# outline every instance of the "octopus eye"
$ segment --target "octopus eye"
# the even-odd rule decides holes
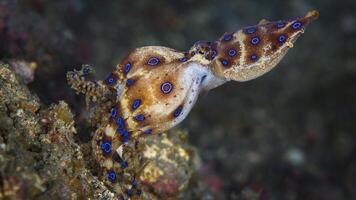
[[[111,152],[112,147],[110,142],[103,142],[101,146],[102,151],[107,154]]]
[[[301,28],[302,27],[302,23],[298,21],[294,22],[292,25],[292,29],[297,30]]]
[[[156,57],[153,57],[149,58],[149,60],[147,62],[148,65],[153,66],[157,65],[159,63],[159,59]]]
[[[116,173],[112,170],[108,172],[108,177],[109,181],[114,182],[116,181],[117,177]]]
[[[251,44],[256,45],[260,42],[260,41],[259,37],[255,37],[251,39]]]
[[[164,82],[161,86],[161,90],[164,94],[168,94],[172,91],[173,87],[173,85],[169,82]]]

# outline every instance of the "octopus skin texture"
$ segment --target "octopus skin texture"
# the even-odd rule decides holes
[[[144,190],[138,176],[140,167],[144,165],[141,154],[142,150],[140,143],[141,138],[166,131],[177,125],[185,119],[194,105],[200,93],[213,89],[229,81],[246,81],[254,79],[266,73],[275,67],[289,50],[300,35],[304,33],[305,27],[319,16],[318,11],[310,11],[304,16],[289,20],[270,22],[263,20],[257,25],[246,27],[234,32],[228,32],[214,42],[199,41],[195,43],[189,51],[181,52],[170,48],[159,46],[150,46],[138,48],[129,53],[103,81],[90,80],[93,69],[89,65],[84,65],[81,70],[75,70],[67,73],[67,79],[72,88],[86,96],[87,103],[92,102],[94,109],[94,125],[96,129],[92,144],[94,151],[94,155],[100,166],[100,175],[103,180],[117,195],[118,199],[140,199]]]

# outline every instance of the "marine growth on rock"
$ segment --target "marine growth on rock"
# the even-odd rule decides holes
[[[311,11],[304,16],[289,20],[270,22],[263,20],[258,25],[246,27],[234,32],[228,32],[214,42],[198,41],[188,52],[181,52],[170,48],[158,46],[150,46],[138,48],[127,55],[103,81],[94,81],[87,78],[92,74],[92,68],[85,64],[80,71],[76,70],[67,73],[68,81],[72,88],[86,96],[87,103],[92,102],[93,104],[96,129],[92,144],[94,155],[101,168],[100,175],[102,179],[116,194],[118,199],[140,199],[144,192],[144,183],[139,176],[141,168],[146,164],[142,157],[142,146],[139,139],[169,130],[185,119],[197,100],[199,93],[213,89],[231,80],[238,81],[246,81],[254,79],[266,73],[275,67],[293,45],[296,40],[304,31],[306,26],[318,17],[319,13],[315,11]]]

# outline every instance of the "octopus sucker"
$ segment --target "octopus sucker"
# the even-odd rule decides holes
[[[101,167],[100,176],[103,180],[117,195],[118,199],[139,199],[146,189],[139,178],[139,174],[146,162],[142,159],[143,149],[141,143],[144,137],[164,132],[175,126],[185,119],[193,107],[198,98],[199,94],[220,86],[229,81],[246,81],[254,79],[273,69],[293,46],[297,39],[305,30],[306,26],[319,17],[318,11],[310,11],[305,16],[287,20],[272,21],[262,20],[259,24],[245,27],[237,31],[225,33],[215,41],[198,41],[188,51],[180,52],[170,48],[158,46],[150,46],[138,48],[129,53],[103,81],[92,80],[93,69],[87,65],[83,65],[82,69],[68,72],[67,77],[69,85],[77,92],[86,96],[87,105],[92,102],[93,115],[92,122],[97,128],[92,143],[94,151],[94,156]]]

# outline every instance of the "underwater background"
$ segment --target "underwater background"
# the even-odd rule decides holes
[[[33,0],[0,0],[0,60],[15,64],[20,61],[35,63],[37,69],[26,75],[30,91],[38,95],[44,106],[62,100],[68,103],[74,114],[78,133],[76,140],[79,144],[89,142],[91,138],[89,125],[86,119],[84,98],[76,96],[66,83],[66,72],[85,64],[92,64],[98,79],[104,79],[126,54],[135,48],[150,45],[166,46],[183,51],[188,50],[198,40],[213,41],[224,33],[257,23],[262,19],[273,20],[286,19],[304,15],[307,11],[315,9],[320,11],[320,18],[311,24],[278,66],[266,75],[248,82],[230,82],[201,96],[190,114],[178,128],[189,132],[189,143],[196,148],[201,160],[201,166],[198,173],[204,188],[196,192],[201,199],[310,199],[323,200],[356,199],[356,11],[356,1],[348,0],[331,1],[319,0],[269,0],[233,1],[211,0],[207,1],[191,0],[138,0],[132,1],[61,0],[55,1]]]

